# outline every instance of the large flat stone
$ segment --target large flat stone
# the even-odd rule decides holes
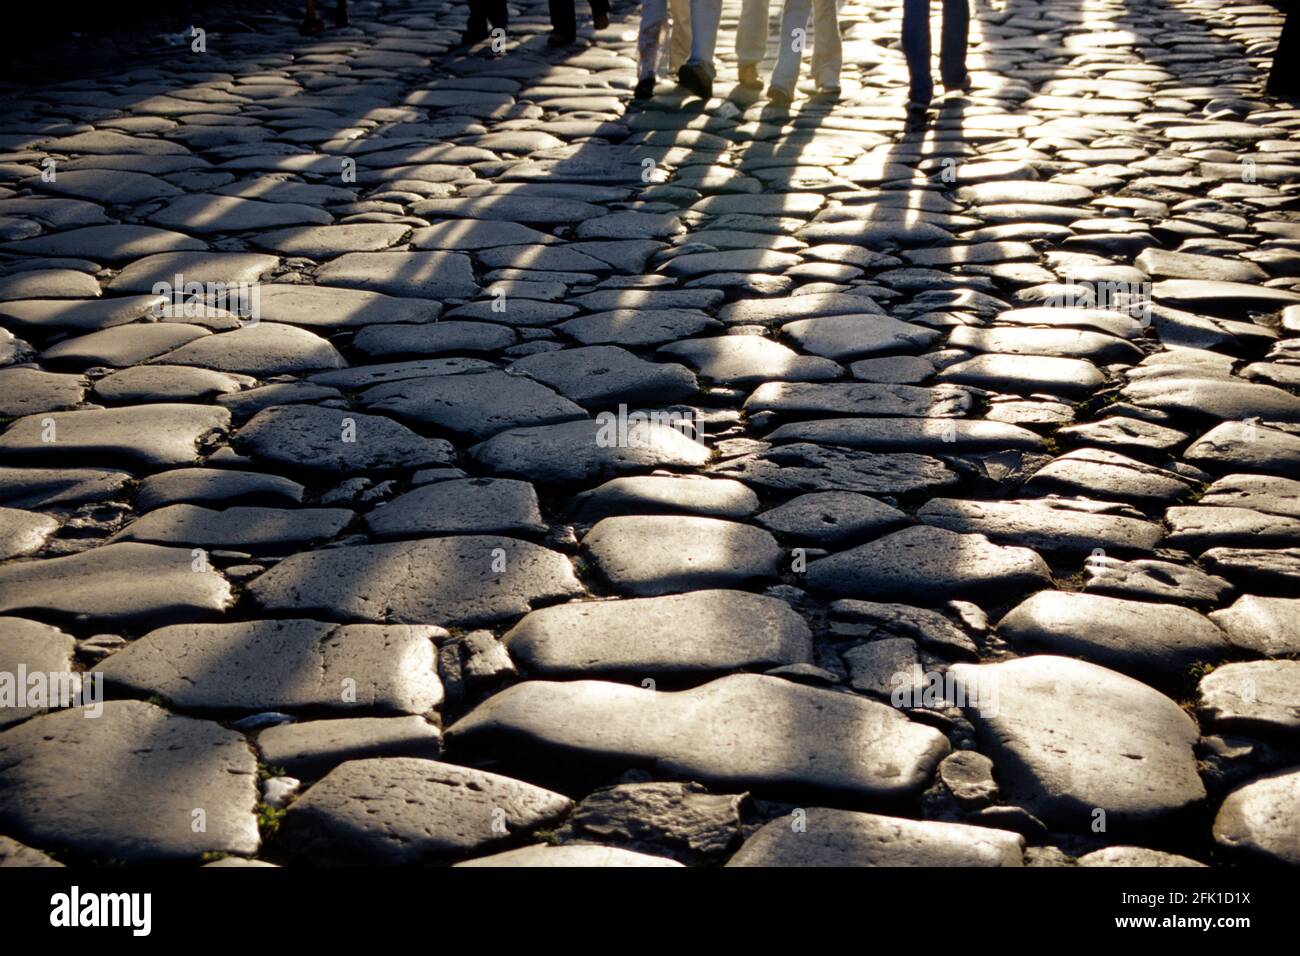
[[[1022,866],[1023,836],[1009,831],[952,823],[916,820],[824,808],[809,808],[801,819],[804,828],[795,831],[790,818],[780,817],[765,825],[750,837],[728,863],[727,867],[947,867]]]
[[[1140,678],[1171,682],[1181,678],[1195,664],[1220,662],[1230,649],[1219,629],[1211,621],[1189,608],[1080,593],[1042,590],[1015,607],[998,623],[999,634],[1023,652],[1041,651],[1084,659]]]
[[[775,447],[721,463],[713,470],[714,474],[737,479],[751,485],[786,492],[812,492],[845,491],[873,494],[898,494],[933,491],[958,483],[958,476],[936,457],[903,452],[880,454],[836,447],[826,447],[805,441]]]
[[[136,541],[277,554],[334,538],[352,521],[354,514],[351,510],[336,508],[278,508],[239,506],[218,510],[185,503],[164,506],[139,517],[111,539],[115,541]]]
[[[780,329],[783,334],[805,351],[841,362],[874,355],[896,352],[919,352],[942,337],[936,330],[879,315],[863,314],[819,317],[788,322]]]
[[[469,449],[478,464],[496,475],[521,477],[547,484],[586,483],[630,473],[651,471],[658,468],[699,468],[709,460],[709,450],[676,428],[652,421],[628,426],[626,443],[608,439],[609,428],[600,421],[588,419],[560,424],[511,429]]]
[[[535,602],[571,597],[582,591],[565,556],[530,543],[505,537],[475,535],[388,544],[352,546],[295,554],[249,583],[248,593],[257,605],[271,612],[320,615],[333,620],[390,623],[435,623],[448,626],[489,624],[528,612]]]
[[[1155,378],[1131,382],[1121,392],[1123,398],[1136,404],[1177,415],[1224,420],[1236,420],[1258,417],[1271,421],[1300,422],[1300,398],[1280,388],[1232,379],[1186,378]]]
[[[1036,451],[1044,448],[1044,442],[1037,434],[1020,426],[993,421],[956,418],[929,420],[916,417],[839,418],[788,423],[772,431],[765,439],[774,443],[804,442],[874,451],[915,452],[946,455],[1013,449]]]
[[[290,325],[260,322],[244,328],[200,338],[155,359],[159,364],[190,365],[222,371],[244,373],[263,378],[286,374],[300,374],[311,371],[343,368],[348,364],[329,341],[311,332]]]
[[[801,355],[773,340],[754,335],[725,335],[712,338],[692,339],[672,343],[659,349],[658,353],[682,359],[706,380],[738,386],[754,385],[768,381],[818,381],[837,378],[844,372],[837,363],[825,359]]]
[[[438,300],[453,298],[471,298],[480,291],[467,256],[449,252],[410,251],[392,252],[349,253],[331,261],[317,271],[319,284],[340,286],[391,295]]]
[[[455,867],[524,867],[528,868],[575,867],[587,868],[622,867],[683,867],[681,863],[666,857],[647,854],[621,848],[588,844],[568,844],[556,846],[545,844],[531,846],[507,851],[454,864]]]
[[[203,619],[217,616],[233,604],[230,586],[218,572],[197,567],[191,549],[135,543],[107,544],[73,555],[0,566],[0,612],[29,613],[104,623],[138,623]]]
[[[528,375],[581,405],[589,407],[606,407],[622,403],[635,404],[644,402],[667,405],[693,396],[699,388],[695,376],[683,366],[673,363],[648,362],[617,346],[588,346],[540,353],[518,360],[509,367],[512,372]]]
[[[915,793],[927,784],[937,763],[950,749],[947,740],[934,729],[908,721],[897,709],[849,694],[817,689],[765,675],[732,675],[686,691],[664,692],[599,681],[528,681],[493,696],[448,729],[448,739],[469,750],[489,752],[512,760],[524,754],[517,747],[501,750],[503,741],[518,742],[531,754],[624,766],[647,766],[662,774],[704,782],[719,789],[754,788],[767,792],[832,793],[877,799]]]
[[[1230,607],[1210,614],[1210,619],[1223,630],[1229,642],[1236,646],[1271,657],[1300,653],[1300,598],[1266,597],[1247,594],[1240,597]]]
[[[101,501],[123,496],[132,477],[127,472],[104,469],[0,467],[0,503],[17,508],[37,508],[53,505],[70,505],[93,501]]]
[[[751,413],[765,411],[796,415],[813,414],[832,414],[922,418],[947,418],[964,416],[969,410],[973,401],[967,390],[950,386],[927,387],[859,382],[853,383],[818,383],[774,381],[758,386],[745,403],[745,409]]]
[[[0,765],[5,767],[5,787],[0,788],[0,827],[32,846],[66,849],[93,859],[143,863],[195,861],[208,851],[252,855],[261,845],[254,808],[258,801],[257,761],[243,737],[212,722],[174,715],[154,705],[138,701],[109,701],[98,719],[87,719],[78,708],[37,717],[0,735]]]
[[[1221,806],[1213,824],[1213,838],[1221,847],[1255,859],[1277,864],[1300,865],[1300,833],[1294,824],[1300,812],[1300,769],[1291,769],[1258,778],[1230,793]]]
[[[99,665],[108,683],[145,695],[159,695],[185,710],[223,713],[298,710],[390,714],[425,714],[442,701],[442,687],[437,674],[433,640],[446,632],[431,626],[350,624],[336,625],[304,619],[231,623],[174,625],[151,631]]]
[[[368,758],[401,756],[437,759],[441,749],[441,732],[423,716],[411,715],[403,717],[348,717],[279,724],[262,730],[257,736],[256,743],[265,763],[296,777],[317,778],[345,761]]]
[[[394,757],[349,761],[333,770],[294,803],[284,819],[284,841],[294,854],[313,864],[410,864],[466,855],[502,845],[559,820],[569,811],[573,802],[559,794],[499,775],[418,758]]]
[[[1091,363],[1082,359],[1039,356],[1028,359],[1024,356],[984,353],[945,368],[938,374],[941,381],[970,385],[990,390],[1024,394],[1043,392],[1068,396],[1082,395],[1098,389],[1105,381],[1103,374]]]
[[[322,329],[344,329],[375,324],[420,323],[436,321],[441,311],[440,303],[384,295],[380,293],[336,287],[286,284],[266,284],[259,287],[261,320]]]
[[[916,601],[928,604],[956,598],[977,601],[994,601],[1052,585],[1046,562],[1028,548],[996,546],[981,534],[963,534],[928,526],[916,526],[902,530],[856,548],[818,560],[808,566],[807,583],[812,588],[842,596]]]
[[[803,619],[781,600],[738,591],[704,590],[677,595],[609,601],[579,602],[540,609],[527,615],[503,639],[512,658],[529,673],[544,676],[625,676],[629,677],[712,674],[744,669],[763,669],[811,661],[811,635]]]
[[[528,483],[510,479],[473,478],[443,481],[414,489],[375,509],[366,516],[366,523],[373,537],[384,539],[467,533],[482,534],[490,533],[535,535],[544,533],[548,527],[542,520],[536,494]]]
[[[1300,437],[1287,432],[1237,421],[1226,421],[1216,426],[1187,448],[1183,458],[1199,467],[1215,470],[1256,471],[1300,479]]]
[[[0,618],[0,674],[5,674],[11,690],[15,692],[21,687],[24,692],[29,690],[18,677],[20,666],[29,674],[72,674],[75,639],[59,629],[39,622],[6,616]],[[27,694],[21,698],[0,702],[0,729],[27,719],[45,711],[51,703],[60,704],[58,700],[33,701]],[[26,702],[20,705],[20,699]]]
[[[702,517],[641,515],[604,518],[583,538],[582,547],[603,576],[620,592],[643,596],[664,594],[696,588],[723,587],[775,576],[784,553],[768,532],[740,523]]]
[[[153,293],[155,284],[164,283],[173,290],[177,274],[183,276],[183,283],[219,283],[226,286],[236,286],[242,283],[253,283],[276,267],[279,261],[275,256],[254,253],[216,252],[170,252],[153,255],[134,261],[120,272],[107,286],[111,292]]]
[[[593,523],[608,516],[636,514],[690,514],[708,517],[744,519],[758,510],[759,504],[757,495],[742,483],[729,479],[718,479],[692,475],[681,476],[649,475],[613,479],[592,490],[574,497],[570,512],[577,521]]]
[[[508,429],[554,424],[584,418],[586,414],[581,407],[548,387],[527,377],[496,370],[487,370],[465,374],[421,377],[382,384],[369,389],[362,395],[362,401],[368,409],[385,412],[413,424],[437,427],[467,438],[483,440]]]
[[[1198,716],[1208,726],[1226,733],[1238,733],[1250,736],[1295,737],[1300,734],[1300,660],[1234,662],[1220,667],[1200,679],[1198,687]]]
[[[928,502],[917,511],[917,517],[928,524],[963,533],[977,533],[998,541],[1049,552],[1082,552],[1101,548],[1107,551],[1147,553],[1155,549],[1164,537],[1161,526],[1137,517],[1122,506],[1110,506],[1076,499],[1050,498],[1003,501],[973,501],[937,498]]]
[[[50,516],[18,509],[0,507],[0,561],[35,553],[42,548],[50,537],[58,531],[60,524],[58,520]]]
[[[974,724],[984,752],[993,759],[997,780],[1007,802],[1019,804],[1049,825],[1076,832],[1090,832],[1099,809],[1105,812],[1107,833],[1139,830],[1178,814],[1199,803],[1205,797],[1193,748],[1200,734],[1194,721],[1173,701],[1144,684],[1093,664],[1047,654],[995,664],[957,664],[948,672],[956,678],[956,691],[966,697],[965,713]]]
[[[150,220],[159,224],[201,234],[250,231],[299,224],[323,224],[332,222],[332,217],[324,210],[303,204],[284,202],[269,202],[238,197],[207,194],[191,194],[178,197],[161,209],[151,215]]]
[[[453,447],[443,439],[426,439],[387,417],[362,414],[342,409],[303,405],[270,407],[256,414],[234,437],[235,447],[258,461],[287,470],[304,470],[332,475],[355,474],[387,469],[411,468],[451,463]]]

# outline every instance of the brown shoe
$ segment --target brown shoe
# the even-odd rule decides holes
[[[739,83],[742,87],[756,89],[762,89],[762,82],[759,76],[758,64],[746,63],[741,63],[738,69]]]

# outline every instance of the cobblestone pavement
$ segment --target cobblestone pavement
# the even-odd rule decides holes
[[[632,108],[637,10],[619,7],[609,28],[565,51],[546,48],[545,4],[520,4],[505,52],[456,50],[464,7],[418,0],[353,6],[354,26],[303,39],[290,10],[245,21],[256,30],[159,38],[175,52],[81,79],[7,88],[0,131],[0,696],[0,861],[245,863],[1167,865],[1300,860],[1300,215],[1300,111],[1259,94],[1281,16],[1269,5],[1181,0],[975,3],[971,94],[936,102],[928,130],[904,133],[898,2],[847,0],[842,15],[847,75],[837,103],[801,92],[787,111],[734,84],[736,2],[725,4],[717,98],[702,104],[662,79],[655,100]],[[84,709],[46,709],[70,670],[84,671]]]

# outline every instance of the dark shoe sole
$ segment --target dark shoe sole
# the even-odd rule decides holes
[[[704,72],[703,68],[690,64],[684,64],[678,71],[677,77],[680,85],[690,92],[705,100],[712,98],[712,80]]]

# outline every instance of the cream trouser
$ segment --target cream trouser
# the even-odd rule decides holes
[[[722,0],[689,0],[691,30],[689,63],[705,66],[711,76],[715,74],[714,60],[722,7]]]
[[[670,0],[644,0],[638,38],[639,70],[639,79],[651,78],[664,70],[664,65],[660,63],[664,33],[670,33],[670,39],[667,44],[667,71],[674,72],[689,57],[691,41],[691,13],[689,0],[671,0],[671,16],[670,11]]]
[[[778,59],[770,80],[773,86],[792,91],[798,78],[803,47],[807,45],[807,32],[810,10],[812,14],[815,39],[811,67],[814,80],[820,88],[838,88],[842,63],[842,50],[837,15],[837,0],[785,0],[779,36]],[[767,44],[769,0],[743,0],[736,41],[737,60],[742,64],[758,64],[764,59]],[[802,31],[802,38],[795,31]]]

